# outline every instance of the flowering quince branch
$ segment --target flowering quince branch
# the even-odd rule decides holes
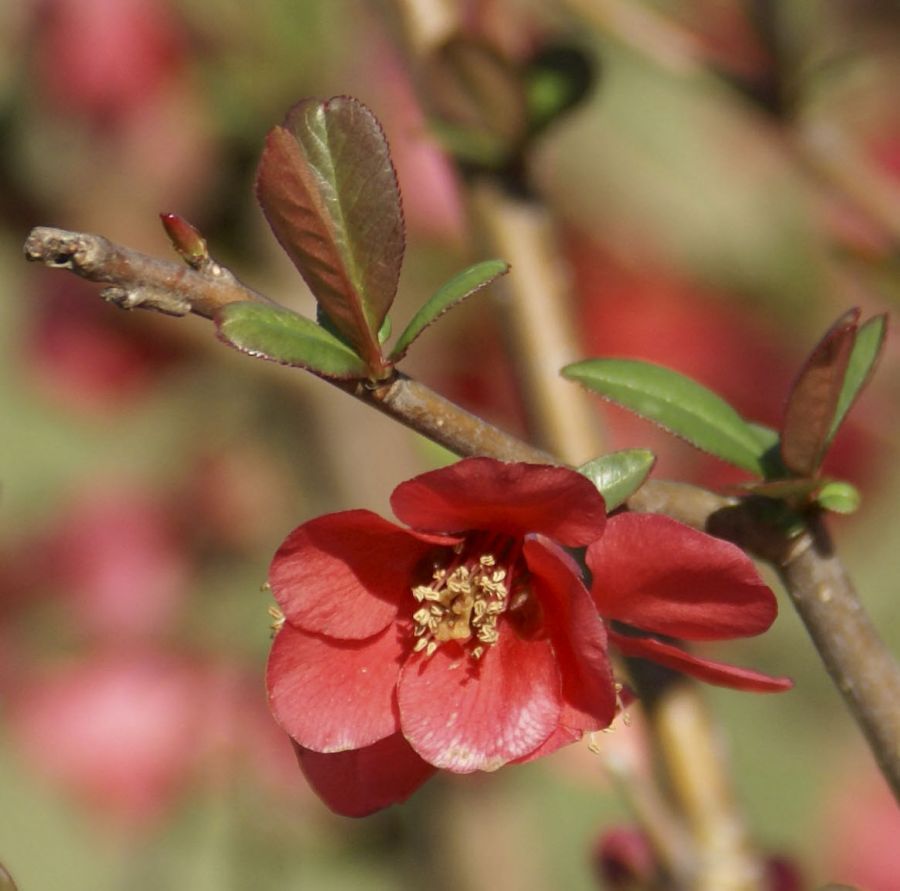
[[[900,795],[900,686],[896,666],[871,626],[858,597],[818,523],[793,540],[759,519],[746,501],[718,496],[696,487],[650,480],[627,502],[632,511],[667,515],[699,530],[708,529],[775,563],[838,688],[846,697],[894,791]],[[171,314],[172,296],[186,311],[209,318],[223,305],[262,299],[232,277],[220,286],[212,286],[200,273],[114,244],[98,236],[37,227],[25,243],[26,258],[56,268],[63,268],[127,294],[138,288],[145,297],[140,303],[122,303]],[[463,456],[476,455],[534,464],[554,464],[553,457],[483,422],[414,381],[397,373],[373,385],[352,381],[330,380],[338,387]],[[485,766],[532,757],[548,738],[524,754],[499,747],[463,757],[435,756],[436,765],[403,746],[395,731],[361,745],[366,733],[342,744],[331,742],[318,752],[306,742],[305,770],[311,774],[326,757],[335,766],[334,783],[344,789],[349,776],[371,775],[369,763],[401,764],[402,759],[384,758],[404,751],[408,770],[372,793],[372,801],[383,800],[386,786],[395,797],[402,783],[417,785],[436,767],[444,764]],[[608,618],[627,622],[652,633],[694,639],[718,639],[763,631],[770,602],[747,573],[738,587],[738,599],[756,603],[744,625],[731,614],[728,598],[719,602],[721,613],[711,626],[698,627],[699,599],[667,614],[657,608],[637,613],[622,613],[623,590],[615,587],[621,567],[611,574],[611,593],[594,594],[594,603]],[[699,660],[657,638],[640,643],[616,630],[615,644],[709,681],[725,681],[751,689],[768,683],[783,688],[784,682]],[[522,559],[543,560],[549,573],[573,586],[578,577],[567,569],[557,545],[537,539],[524,540],[525,534],[547,532],[540,526],[515,529],[523,538]],[[419,526],[403,509],[397,515],[416,529],[397,533],[398,541],[423,542],[410,550],[459,544],[448,541],[446,534],[472,531],[467,527],[437,529],[445,539],[427,540],[435,532]],[[605,556],[613,551],[607,543],[626,533],[628,525],[643,518],[625,515],[612,518],[587,557],[602,572]],[[401,677],[396,630],[392,639],[383,625],[378,637]],[[430,662],[445,663],[459,642],[452,642],[435,650]],[[576,728],[561,721],[561,704],[549,737],[572,732]],[[736,570],[746,558],[735,548],[722,564]],[[647,535],[666,541],[662,527],[648,526]],[[553,706],[543,713],[541,731],[552,723]],[[355,659],[361,645],[347,642],[346,651]],[[648,607],[666,600],[659,592],[645,602]],[[287,612],[284,634],[305,633],[289,627],[291,613]],[[674,580],[658,575],[662,592]],[[544,584],[551,601],[559,587]],[[341,748],[359,755],[341,757]],[[429,659],[418,653],[416,665]],[[693,549],[685,538],[685,555]],[[427,738],[427,727],[416,730]]]

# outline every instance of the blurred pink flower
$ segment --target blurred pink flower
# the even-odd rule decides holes
[[[593,861],[595,873],[603,888],[612,891],[624,891],[648,888],[657,874],[657,861],[648,838],[642,830],[635,826],[616,826],[603,831],[596,842],[593,853]]]
[[[160,652],[144,651],[111,651],[95,655],[82,662],[61,664],[50,670],[32,674],[20,687],[9,708],[9,722],[24,757],[41,771],[105,813],[137,827],[155,819],[175,795],[196,752],[197,735],[204,723],[197,673],[184,661]]]
[[[825,837],[821,850],[825,853],[823,871],[829,881],[855,885],[866,891],[896,891],[900,874],[900,811],[884,780],[868,762],[868,754],[860,753],[859,758],[849,763],[830,794]]]
[[[135,400],[150,389],[157,373],[177,358],[178,350],[161,343],[136,327],[130,327],[97,300],[96,289],[74,278],[57,280],[40,279],[33,300],[34,310],[26,330],[24,359],[30,380],[52,399],[70,410],[99,414],[123,409],[134,404]]]
[[[465,218],[459,186],[453,163],[443,151],[429,126],[410,81],[409,70],[385,40],[376,35],[371,56],[364,59],[368,69],[359,75],[374,93],[369,100],[381,119],[388,137],[402,195],[405,220],[412,233],[428,237],[462,241],[465,230]]]
[[[130,114],[157,92],[179,67],[185,52],[185,39],[170,8],[163,0],[46,0],[38,5],[35,22],[37,75],[43,90],[59,108],[82,115],[100,123],[113,122]]]
[[[190,581],[190,564],[179,537],[174,514],[152,494],[143,489],[108,484],[105,488],[93,488],[77,497],[60,515],[56,529],[45,542],[49,560],[47,568],[79,627],[91,634],[116,636],[145,636],[166,630],[187,594]]]

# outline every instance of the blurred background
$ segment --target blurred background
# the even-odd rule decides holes
[[[20,246],[35,224],[95,232],[151,254],[172,257],[157,214],[177,211],[204,232],[214,255],[251,286],[300,311],[313,312],[304,285],[271,236],[253,198],[253,172],[266,133],[300,97],[352,94],[375,110],[390,140],[404,200],[409,241],[395,317],[402,324],[433,290],[461,267],[491,255],[467,217],[466,182],[434,137],[401,29],[410,4],[356,0],[0,0],[0,728],[0,859],[24,891],[134,889],[597,889],[597,845],[632,817],[606,767],[612,759],[641,771],[640,718],[604,737],[599,757],[582,745],[499,774],[434,780],[405,805],[360,822],[332,816],[307,789],[286,740],[267,715],[262,677],[269,640],[268,597],[260,591],[272,553],[289,529],[317,514],[356,506],[386,512],[395,484],[448,458],[436,449],[308,374],[250,360],[218,343],[204,320],[121,312],[97,300],[98,289],[69,275],[26,266]],[[870,314],[893,310],[900,293],[900,13],[894,0],[487,0],[465,6],[467,29],[521,65],[551,47],[576,57],[592,83],[582,102],[536,137],[528,152],[528,180],[555,217],[579,343],[577,355],[635,356],[668,364],[717,389],[750,418],[776,424],[798,363],[834,318],[852,304]],[[771,698],[709,689],[752,836],[774,865],[772,889],[807,888],[830,878],[875,891],[897,889],[899,816],[788,602],[767,636],[719,651],[723,658],[796,679],[795,691]],[[900,354],[895,338],[837,443],[829,470],[861,487],[860,514],[832,522],[841,553],[883,635],[900,648],[897,433]],[[528,435],[528,404],[502,321],[502,288],[448,315],[412,352],[403,369],[513,432]],[[621,412],[596,404],[605,450],[648,445],[660,456],[655,475],[715,486],[733,480],[726,468]]]

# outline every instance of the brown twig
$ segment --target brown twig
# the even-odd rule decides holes
[[[628,502],[629,509],[664,514],[731,540],[773,564],[779,571],[790,596],[830,674],[861,727],[896,797],[900,800],[900,669],[873,627],[818,518],[813,517],[803,535],[788,539],[780,530],[759,519],[750,503],[743,503],[683,484],[649,480]],[[227,274],[213,280],[173,262],[152,258],[94,235],[41,227],[33,230],[25,244],[25,257],[106,285],[103,294],[124,308],[140,307],[170,314],[193,313],[210,319],[218,308],[235,301],[268,300]],[[378,386],[339,383],[340,388],[462,456],[480,454],[507,460],[553,463],[552,457],[464,411],[418,382],[400,375]]]
[[[104,299],[126,309],[144,308],[180,317],[191,312],[211,320],[216,310],[229,303],[252,300],[270,303],[267,298],[241,284],[230,271],[214,263],[201,272],[181,264],[154,258],[112,242],[100,235],[75,232],[39,226],[31,232],[23,247],[26,258],[52,268],[68,270],[87,280],[107,285],[100,294]]]

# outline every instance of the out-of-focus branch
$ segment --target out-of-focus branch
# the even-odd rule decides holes
[[[689,75],[701,69],[704,61],[704,50],[699,40],[686,30],[653,9],[633,0],[563,0],[563,4],[585,21],[601,30],[611,32],[624,43],[652,58],[661,66],[677,75]]]
[[[821,523],[815,517],[802,535],[791,539],[756,516],[753,505],[684,484],[649,480],[628,502],[629,509],[664,514],[737,543],[778,568],[794,604],[837,687],[848,702],[898,800],[900,796],[900,669],[875,631]],[[173,262],[152,258],[94,235],[39,227],[31,232],[25,246],[25,257],[106,285],[103,294],[124,308],[136,306],[169,314],[195,314],[210,319],[218,308],[234,301],[269,300],[239,283],[230,273],[212,279]],[[555,463],[553,457],[473,416],[420,383],[400,375],[380,385],[337,383],[341,389],[460,455],[486,455],[503,460]],[[140,294],[141,300],[116,299],[119,295]]]
[[[895,245],[900,239],[900,191],[895,180],[866,157],[848,134],[832,123],[805,120],[802,115],[794,121],[770,114],[764,115],[723,78],[721,88],[732,91],[736,99],[732,107],[754,117],[757,125],[781,143],[782,150],[810,189],[848,204]],[[672,18],[639,0],[561,0],[562,5],[587,24],[629,46],[657,65],[677,76],[692,76],[715,64],[717,60],[691,31]]]
[[[481,180],[470,189],[473,211],[489,245],[488,253],[505,259],[511,264],[510,272],[499,285],[504,291],[505,300],[502,308],[522,379],[533,437],[566,463],[582,464],[600,452],[600,427],[597,412],[593,410],[589,394],[559,377],[559,369],[580,357],[572,322],[572,296],[567,285],[567,271],[563,268],[557,228],[544,206],[538,202],[513,195],[490,182]]]
[[[566,285],[556,224],[539,198],[521,197],[493,182],[481,180],[470,189],[473,206],[491,247],[490,252],[511,261],[512,270],[505,281],[508,305],[504,307],[521,369],[533,427],[543,444],[568,463],[581,463],[600,453],[596,414],[588,394],[560,379],[558,369],[578,357],[572,321],[571,293]],[[657,854],[675,887],[707,891],[756,891],[762,887],[762,870],[753,852],[732,791],[726,751],[714,736],[713,722],[698,685],[681,675],[655,666],[652,674],[645,663],[628,660],[629,676],[648,717],[649,737],[664,788],[668,790],[681,841],[678,846],[669,843],[669,834],[652,834]]]

